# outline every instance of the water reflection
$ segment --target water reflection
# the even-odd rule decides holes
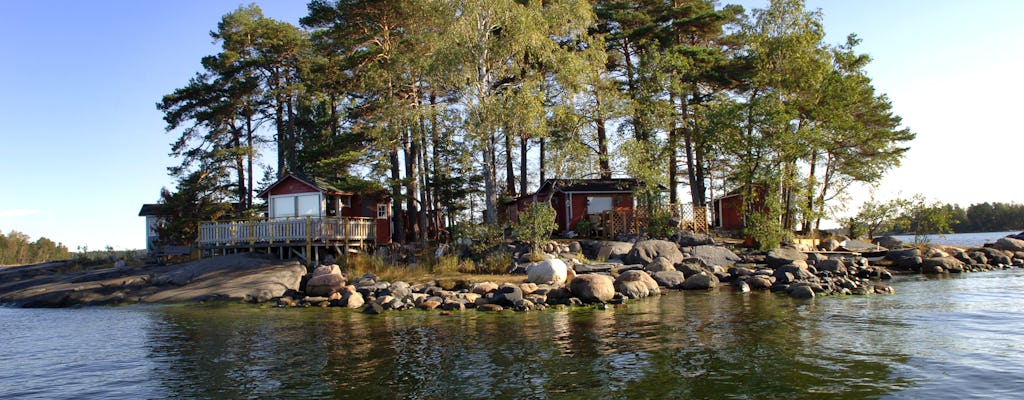
[[[170,307],[159,310],[157,320],[146,333],[150,356],[158,367],[154,374],[169,397],[186,398],[236,397],[315,398],[652,398],[685,397],[714,398],[813,397],[852,398],[874,397],[910,386],[906,371],[893,368],[909,360],[900,346],[888,345],[894,335],[906,334],[908,326],[875,309],[889,307],[883,297],[856,299],[821,299],[801,303],[768,293],[674,293],[663,297],[632,302],[628,307],[600,310],[591,308],[551,310],[521,314],[468,312],[451,316],[415,311],[369,316],[347,310],[325,309],[258,309],[246,306]]]

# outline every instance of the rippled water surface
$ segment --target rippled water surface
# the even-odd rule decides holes
[[[49,310],[0,308],[0,364],[0,398],[408,398],[431,399],[492,398],[739,398],[1011,398],[1024,392],[1024,276],[1024,271],[1006,271],[947,278],[902,277],[894,283],[897,295],[795,301],[768,293],[676,293],[608,310],[589,308],[489,314],[472,311],[452,316],[415,311],[370,316],[339,309],[264,309],[241,305],[93,308]]]

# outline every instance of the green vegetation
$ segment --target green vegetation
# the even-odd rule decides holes
[[[421,241],[461,221],[482,219],[486,226],[499,227],[499,198],[515,198],[546,178],[633,176],[652,188],[669,187],[668,203],[680,203],[679,188],[687,185],[694,207],[706,206],[710,187],[752,194],[756,186],[775,187],[778,206],[764,207],[763,223],[748,230],[754,235],[778,235],[779,229],[813,231],[827,211],[854,182],[876,182],[901,159],[914,135],[903,126],[886,95],[876,93],[865,70],[871,58],[855,50],[859,42],[853,34],[842,44],[825,44],[821,13],[807,10],[802,0],[775,0],[765,9],[750,10],[709,0],[658,1],[568,0],[537,1],[489,0],[446,1],[312,0],[300,28],[265,16],[255,4],[226,14],[210,35],[221,49],[201,60],[201,72],[156,104],[175,138],[170,151],[181,163],[170,170],[184,199],[198,204],[191,208],[169,207],[190,220],[170,235],[184,241],[195,237],[186,226],[222,213],[209,204],[237,203],[236,212],[253,207],[254,167],[267,152],[277,157],[263,185],[286,172],[335,180],[357,177],[372,180],[391,191],[396,242]],[[660,192],[638,196],[643,208],[652,209]],[[167,205],[178,200],[174,193],[163,198]],[[776,238],[758,236],[758,242],[774,242]],[[662,233],[657,222],[651,232]]]
[[[906,199],[895,199],[884,202],[870,201],[863,203],[857,215],[846,220],[846,227],[853,237],[864,235],[870,238],[882,233],[911,233],[920,239],[924,236],[930,234],[1024,230],[1024,205],[1001,203],[984,203],[971,205],[966,210],[959,206],[927,201],[919,194]]]
[[[518,221],[513,224],[513,231],[516,237],[520,240],[538,245],[550,239],[552,232],[558,227],[555,221],[556,215],[555,210],[547,202],[537,202],[529,205],[526,210],[520,213]]]
[[[19,265],[39,263],[57,260],[68,260],[73,257],[67,247],[60,243],[56,243],[43,236],[33,242],[27,234],[12,230],[5,235],[0,231],[0,265]]]

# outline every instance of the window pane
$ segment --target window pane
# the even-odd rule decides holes
[[[602,212],[612,210],[613,206],[612,201],[612,197],[588,197],[587,214],[593,214]]]
[[[291,217],[295,216],[295,198],[292,196],[285,196],[281,197],[272,197],[273,213],[272,217],[275,218]]]
[[[298,216],[320,216],[320,199],[319,195],[302,195],[298,197]]]

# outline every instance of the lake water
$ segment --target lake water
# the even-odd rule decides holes
[[[968,233],[962,233],[939,235],[925,235],[924,237],[927,242],[942,245],[973,246],[981,246],[987,243],[993,243],[1000,238],[1021,233],[1020,231],[1007,231],[1003,232],[990,232]],[[915,238],[914,235],[894,235],[892,236],[906,243],[913,243]]]
[[[1024,269],[939,278],[911,276],[894,279],[897,294],[798,301],[768,293],[675,293],[610,309],[581,308],[522,313],[464,313],[446,317],[434,312],[406,311],[373,316],[342,309],[262,309],[248,305],[178,306],[63,309],[0,309],[0,366],[0,398],[24,399],[263,398],[455,399],[472,398],[546,399],[695,398],[748,399],[773,398],[896,398],[1011,398],[1024,392],[1024,302]]]

